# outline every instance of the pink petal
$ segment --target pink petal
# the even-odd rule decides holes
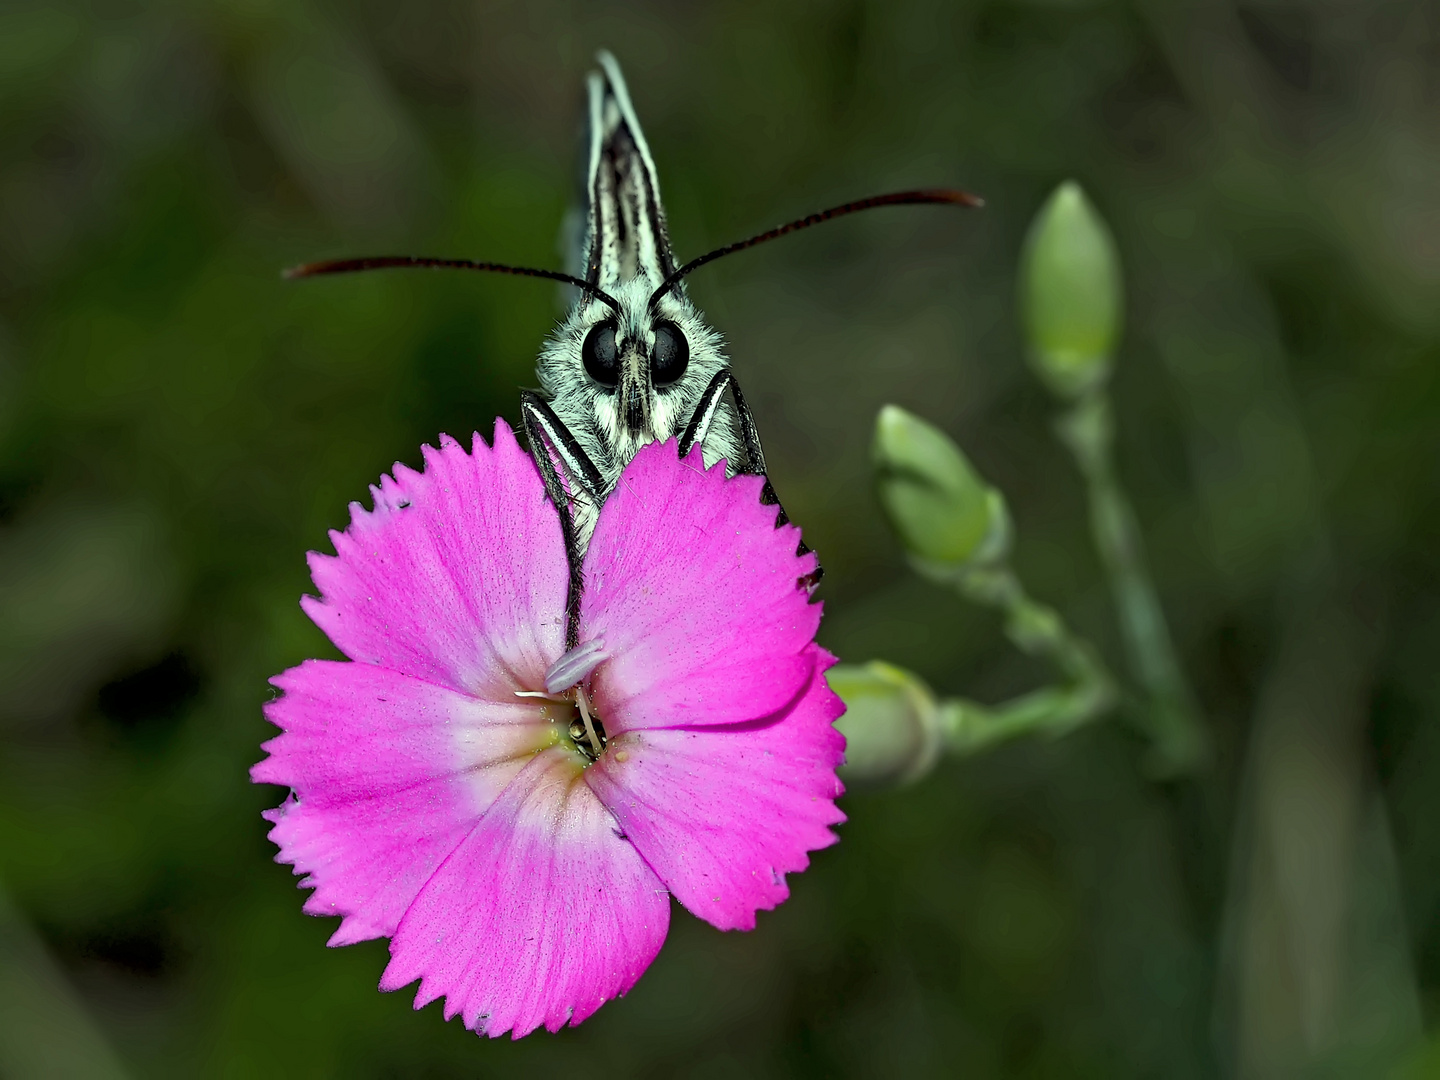
[[[461,1013],[466,1026],[494,1037],[510,1030],[517,1039],[543,1024],[551,1031],[583,1020],[607,1000],[628,991],[658,953],[668,929],[669,894],[581,778],[584,773],[574,752],[558,747],[542,753],[518,776],[419,895],[394,936],[381,989],[395,990],[420,977],[416,1008],[444,995],[446,1019]]]
[[[610,733],[641,728],[744,722],[771,714],[788,704],[805,685],[812,665],[801,655],[814,637],[822,611],[796,583],[816,567],[815,555],[796,556],[800,533],[792,525],[774,529],[777,509],[760,503],[761,477],[740,476],[726,481],[723,463],[704,471],[698,449],[677,466],[675,443],[646,445],[634,458],[602,508],[586,558],[581,640],[600,638],[610,659],[595,670],[591,695]]]
[[[425,472],[418,473],[400,464],[372,490],[374,511],[351,504],[351,526],[343,533],[331,532],[337,556],[310,553],[312,576],[323,597],[302,600],[306,612],[347,656],[501,701],[516,689],[539,689],[545,668],[563,652],[563,620],[568,576],[558,516],[546,498],[538,472],[505,423],[497,419],[493,450],[476,433],[471,456],[446,436],[439,450],[424,447]]]
[[[282,849],[276,858],[308,876],[302,885],[316,888],[304,905],[310,914],[345,916],[330,944],[339,945],[393,933],[414,897],[504,788],[541,747],[553,744],[556,730],[545,707],[532,701],[493,704],[373,665],[310,660],[273,680],[285,695],[267,705],[266,716],[284,732],[264,745],[270,756],[251,769],[254,781],[291,786],[295,796],[266,816],[275,823],[269,837]]]
[[[828,827],[845,819],[833,802],[843,791],[834,771],[843,758],[844,738],[832,725],[845,709],[822,676],[835,659],[817,645],[806,650],[814,672],[802,696],[780,720],[756,725],[629,731],[612,738],[604,756],[584,774],[589,785],[618,820],[630,840],[679,901],[693,913],[722,929],[753,929],[756,909],[771,909],[789,896],[783,875],[808,866],[807,852],[832,844],[836,838]]]

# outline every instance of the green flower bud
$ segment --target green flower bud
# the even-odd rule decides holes
[[[956,444],[944,432],[895,405],[885,405],[878,414],[873,449],[879,495],[885,513],[919,569],[943,577],[966,565],[997,560],[1008,552],[1010,528],[1003,497],[981,480]]]
[[[1056,189],[1031,225],[1022,264],[1020,286],[1024,325],[1032,365],[1054,393],[1072,398],[1107,379],[1121,327],[1123,294],[1119,255],[1108,229],[1077,183],[1069,180]]]
[[[861,665],[835,665],[825,674],[831,689],[845,701],[848,710],[835,725],[847,738],[846,760],[840,771],[847,784],[866,786],[888,786],[908,783],[928,773],[943,750],[944,736],[940,714],[933,694],[917,676],[880,660]]]

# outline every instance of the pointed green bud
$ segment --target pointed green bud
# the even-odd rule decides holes
[[[1123,286],[1118,252],[1107,227],[1076,182],[1068,181],[1058,187],[1040,211],[1030,229],[1021,268],[1020,289],[1025,333],[1032,365],[1054,393],[1072,398],[1105,380],[1110,373],[1112,353],[1118,341],[1122,320]]]
[[[873,451],[880,500],[885,513],[919,569],[941,577],[967,565],[998,560],[1008,553],[1010,529],[1003,496],[982,481],[956,444],[942,431],[896,405],[885,405],[877,417]]]
[[[845,763],[839,771],[847,784],[863,786],[892,786],[908,783],[928,773],[938,759],[945,743],[942,722],[933,693],[916,675],[882,661],[872,661],[863,665],[836,664],[825,675],[832,690],[843,699],[848,709],[835,725],[847,739]]]

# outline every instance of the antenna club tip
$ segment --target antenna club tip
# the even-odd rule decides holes
[[[945,201],[969,207],[982,207],[986,204],[982,197],[960,189],[948,189],[937,193],[943,196]]]
[[[300,264],[288,267],[281,271],[281,277],[285,280],[293,280],[306,278],[331,272],[338,264],[332,261],[320,261]]]

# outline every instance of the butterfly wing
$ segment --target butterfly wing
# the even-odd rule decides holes
[[[654,162],[633,108],[620,67],[612,55],[603,50],[596,56],[601,68],[588,79],[589,144],[581,198],[587,209],[580,247],[586,280],[605,289],[641,276],[657,284],[675,268]]]

